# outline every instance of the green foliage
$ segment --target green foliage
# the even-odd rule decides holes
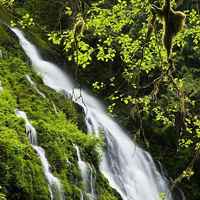
[[[78,68],[80,81],[90,87],[107,101],[108,110],[115,117],[132,133],[132,137],[151,152],[155,158],[161,161],[168,170],[170,175],[174,180],[181,175],[181,186],[190,200],[200,199],[199,188],[199,172],[197,164],[200,147],[200,130],[199,99],[200,90],[198,86],[200,82],[199,76],[200,54],[200,19],[199,12],[194,10],[187,10],[187,27],[176,36],[173,42],[173,59],[174,69],[168,64],[165,50],[162,44],[162,31],[160,23],[156,22],[155,30],[147,43],[146,38],[151,5],[148,0],[108,1],[78,1],[58,1],[33,0],[25,2],[23,6],[16,8],[19,18],[17,23],[26,28],[34,29],[37,24],[48,33],[48,39],[59,48],[61,48],[69,64]],[[57,94],[42,85],[41,80],[30,71],[25,64],[21,62],[19,58],[12,58],[0,62],[1,68],[1,79],[5,93],[9,91],[17,102],[17,106],[25,110],[38,131],[40,144],[45,148],[54,173],[61,178],[69,197],[73,199],[71,193],[76,192],[75,198],[79,198],[81,184],[80,173],[77,166],[75,153],[71,143],[79,144],[84,159],[97,167],[99,158],[95,150],[95,146],[101,145],[101,141],[88,137],[78,130],[74,124],[79,118],[73,103],[65,100],[61,94]],[[107,185],[100,177],[98,184],[98,196],[103,199],[113,199],[118,198],[113,192],[106,189]],[[47,96],[46,100],[38,96],[25,79],[25,74],[29,74],[37,83],[39,89]],[[0,34],[4,36],[0,40],[1,44],[7,45],[12,43],[3,30],[0,29]],[[66,159],[73,163],[67,166],[67,173],[64,169]],[[20,73],[12,66],[19,66]],[[188,9],[186,5],[191,4],[185,1],[184,6]],[[161,194],[161,199],[165,198],[165,194]],[[4,49],[3,56],[7,57]],[[17,74],[15,81],[12,77]],[[58,134],[61,139],[56,139]],[[15,101],[10,103],[14,105]]]
[[[166,193],[160,193],[159,200],[166,200]]]
[[[22,18],[16,21],[11,20],[11,22],[10,22],[12,27],[14,27],[18,25],[23,29],[27,28],[31,28],[30,27],[35,25],[35,24],[32,17],[31,17],[29,13],[27,13],[23,15],[20,17]]]
[[[15,187],[21,187],[21,191],[20,194],[22,199],[49,199],[48,190],[43,194],[43,187],[41,191],[28,184],[30,181],[24,174],[30,174],[25,170],[39,170],[35,169],[31,166],[25,166],[27,165],[22,159],[23,157],[28,156],[32,162],[25,158],[29,165],[36,166],[32,156],[36,157],[36,154],[31,147],[25,134],[24,129],[24,125],[21,120],[16,117],[14,111],[17,107],[22,110],[26,111],[27,115],[34,119],[32,122],[35,126],[38,133],[39,141],[40,145],[46,149],[47,155],[52,166],[52,170],[59,176],[60,176],[66,191],[72,194],[78,186],[73,186],[68,179],[72,174],[80,180],[80,176],[78,171],[78,167],[76,163],[76,155],[72,143],[84,144],[83,148],[88,148],[88,151],[94,152],[93,158],[96,152],[91,150],[97,142],[91,142],[93,139],[85,135],[78,130],[75,125],[67,121],[66,116],[59,108],[61,106],[57,104],[62,100],[57,101],[56,108],[52,108],[52,101],[57,98],[57,94],[44,87],[41,82],[37,85],[40,91],[39,85],[41,85],[41,90],[46,96],[52,100],[41,98],[43,97],[38,96],[37,92],[26,79],[25,75],[28,74],[39,80],[25,63],[20,58],[11,57],[0,61],[1,70],[0,74],[2,83],[4,89],[0,96],[1,97],[0,106],[2,119],[1,120],[1,128],[7,137],[3,137],[0,143],[2,150],[10,145],[11,150],[6,153],[13,161],[7,165],[17,167],[13,169],[14,176],[10,178],[16,177],[16,185],[10,185],[9,179],[4,178],[5,184],[11,188],[12,194],[8,193],[10,199],[15,199],[15,191],[12,191]],[[31,182],[36,186],[40,186],[41,184],[47,187],[47,184],[42,170],[40,160],[39,162],[37,157],[37,164],[40,168],[40,175],[34,172],[38,183]],[[68,101],[67,112],[72,113],[74,112],[70,101]],[[66,160],[70,160],[73,164],[69,166],[68,174],[66,174]],[[6,156],[2,163],[2,172],[7,169],[8,167],[4,166],[7,161]],[[18,135],[26,143],[25,147],[23,143],[18,145],[17,141]],[[25,149],[28,144],[29,150],[33,153],[29,155]],[[17,156],[13,151],[19,151],[20,156],[22,153],[22,158]],[[13,123],[12,121],[16,119],[22,123],[19,124]],[[62,95],[61,97],[66,103],[67,101]],[[6,128],[10,123],[11,129]],[[62,109],[66,111],[62,103]],[[27,193],[31,191],[32,191],[28,197]],[[33,197],[38,193],[39,197]],[[54,109],[58,110],[56,114]],[[12,91],[12,95],[8,91]],[[16,98],[18,102],[16,104]],[[18,130],[20,132],[14,132]],[[12,149],[14,147],[18,149]],[[29,177],[33,179],[35,177]],[[44,195],[43,197],[39,195]]]
[[[101,196],[100,200],[117,200],[116,197],[114,197],[111,193],[107,192],[106,192]]]
[[[106,0],[93,3],[86,11],[72,14],[82,15],[84,23],[84,29],[80,34],[75,31],[73,26],[64,28],[56,34],[57,40],[49,39],[55,44],[63,48],[68,61],[80,67],[80,79],[93,89],[98,94],[103,96],[108,103],[108,110],[114,116],[118,118],[123,125],[132,131],[134,138],[148,148],[157,159],[161,160],[169,170],[171,176],[175,179],[181,174],[183,178],[188,178],[182,183],[187,195],[194,192],[194,197],[188,197],[191,199],[198,199],[199,195],[196,186],[199,174],[195,164],[198,159],[200,143],[199,138],[199,97],[200,91],[198,87],[200,79],[199,78],[200,53],[199,49],[200,41],[200,20],[199,12],[194,10],[186,11],[187,17],[187,27],[174,38],[173,45],[173,58],[174,70],[167,61],[166,52],[162,44],[162,31],[160,23],[156,22],[155,29],[149,41],[146,41],[147,26],[150,15],[150,11],[151,5],[149,1],[133,0],[125,1],[119,0],[112,3]],[[194,187],[190,187],[186,184],[191,184],[188,177],[192,178]],[[188,167],[188,162],[191,167],[191,172],[187,171]]]
[[[15,1],[16,0],[0,0],[0,5],[7,7],[12,7],[14,5]]]
[[[75,61],[76,61],[78,65],[82,66],[82,68],[84,68],[88,65],[89,65],[92,59],[91,55],[93,51],[93,48],[91,47],[86,43],[82,41],[81,41],[79,42],[78,43],[78,52],[75,52]]]
[[[8,198],[12,200],[17,198],[26,199],[49,199],[48,189],[40,163],[31,146],[30,145],[24,132],[23,122],[16,117],[14,111],[16,105],[15,98],[10,94],[8,90],[3,90],[0,95],[0,108],[1,112],[0,117],[0,149],[1,153],[0,157],[1,161],[0,166],[0,178],[1,176],[0,184],[2,187],[2,189]],[[5,199],[3,195],[1,197]]]
[[[67,16],[66,18],[65,15],[69,16],[70,12],[71,11],[67,9],[68,5],[69,2],[65,0],[61,0],[57,1],[53,0],[45,1],[47,0],[31,0],[27,1],[24,1],[23,6],[31,15],[34,19],[34,21],[37,25],[38,23],[42,26],[40,28],[46,29],[47,28],[51,30],[55,29],[55,27],[58,31],[60,27],[60,25],[64,20],[67,20]],[[19,7],[22,7],[20,4]]]
[[[6,200],[6,198],[4,194],[0,193],[0,200]]]
[[[33,72],[31,67],[24,61],[25,57],[18,45],[14,41],[10,40],[10,36],[2,28],[2,31],[9,40],[6,44],[2,41],[1,45],[9,45],[9,51],[2,46],[0,47],[2,55],[0,59],[0,79],[1,83],[0,98],[0,149],[1,153],[0,158],[1,161],[0,166],[0,185],[3,187],[0,190],[0,198],[16,199],[35,199],[40,200],[50,199],[49,191],[40,160],[28,141],[24,126],[24,121],[16,116],[15,111],[16,108],[25,111],[30,121],[36,129],[38,137],[38,142],[45,150],[47,158],[50,163],[52,173],[61,180],[65,194],[69,200],[80,199],[80,191],[83,191],[83,185],[81,176],[77,161],[76,151],[73,144],[79,145],[81,153],[82,159],[88,162],[92,166],[100,181],[96,183],[99,188],[102,181],[102,176],[98,170],[98,165],[100,157],[98,150],[102,145],[102,141],[90,135],[87,135],[77,128],[77,122],[80,117],[73,102],[60,93],[56,93],[44,85],[41,79]],[[110,189],[107,182],[103,184],[105,188],[101,188],[99,196]],[[36,83],[34,88],[27,79],[27,74]],[[109,196],[115,197],[114,192]],[[44,96],[39,95],[43,92]]]
[[[31,15],[28,13],[26,13],[26,14],[22,16],[22,20],[18,23],[22,26],[23,29],[27,27],[29,27],[34,25],[33,18],[29,16]]]
[[[1,192],[0,193],[0,200],[6,200],[6,195]],[[2,187],[0,185],[0,190],[2,190]]]

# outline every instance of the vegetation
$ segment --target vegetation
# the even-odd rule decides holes
[[[101,200],[101,195],[105,197],[104,193],[109,193],[115,200],[119,199],[112,189],[108,187],[108,182],[102,176],[99,171],[98,166],[100,156],[97,150],[102,144],[101,140],[85,134],[77,128],[78,120],[82,117],[77,111],[76,106],[62,94],[58,94],[53,91],[44,85],[40,77],[33,72],[28,60],[17,43],[13,35],[9,34],[5,27],[1,25],[1,35],[0,48],[1,57],[0,60],[0,78],[1,82],[0,87],[0,157],[0,187],[0,200],[6,199],[13,200],[20,199],[27,200],[31,199],[44,200],[50,199],[49,191],[46,179],[42,168],[41,161],[32,147],[25,132],[25,127],[24,120],[16,116],[15,111],[17,108],[26,112],[29,119],[34,126],[37,132],[39,145],[44,148],[47,158],[50,163],[53,174],[59,178],[63,186],[64,192],[68,199],[80,199],[80,191],[84,191],[82,180],[77,162],[77,158],[76,151],[73,144],[78,145],[81,151],[82,158],[89,163],[95,170],[98,175],[96,179],[97,194]],[[27,79],[27,74],[35,83],[38,90],[33,87]]]
[[[5,18],[5,13],[0,12],[1,18],[30,32],[38,37],[38,45],[42,46],[41,43],[42,39],[46,40],[44,44],[51,42],[55,45],[55,49],[62,55],[76,78],[82,84],[86,85],[105,100],[109,113],[114,117],[126,128],[130,131],[133,139],[150,151],[155,160],[161,161],[168,172],[173,190],[180,186],[189,200],[200,200],[199,164],[200,138],[199,90],[198,85],[200,81],[199,75],[200,55],[199,47],[200,43],[200,25],[199,4],[194,5],[192,1],[173,1],[173,5],[185,12],[187,16],[185,29],[177,35],[173,43],[173,66],[168,64],[166,51],[162,44],[162,30],[161,23],[157,20],[153,33],[148,42],[146,37],[148,26],[148,22],[151,17],[151,6],[154,1],[144,0],[99,0],[94,1],[88,0],[75,0],[49,1],[41,0],[21,1],[17,0],[13,1],[1,0],[0,5],[8,11],[10,17]],[[41,79],[31,71],[28,62],[13,38],[3,26],[0,29],[0,40],[2,56],[0,60],[0,79],[4,89],[0,96],[1,121],[0,126],[1,135],[0,140],[0,147],[3,153],[2,172],[0,182],[0,199],[5,197],[1,193],[6,194],[9,199],[23,199],[23,195],[32,190],[27,199],[48,199],[48,192],[47,187],[37,188],[36,182],[43,183],[45,179],[41,169],[40,162],[28,142],[23,129],[23,122],[15,116],[13,111],[17,107],[25,111],[38,132],[39,144],[45,149],[54,174],[60,177],[65,188],[67,195],[72,199],[78,199],[81,186],[81,179],[77,164],[76,152],[73,148],[72,143],[79,145],[86,160],[96,168],[97,174],[97,192],[102,200],[120,198],[108,187],[107,183],[98,171],[98,164],[99,156],[95,150],[95,145],[101,145],[101,141],[86,135],[76,127],[81,124],[81,117],[76,108],[70,100],[66,100],[62,94],[56,94],[48,88],[43,85]],[[40,97],[25,78],[26,73],[30,75],[47,98]],[[28,172],[11,167],[19,165],[26,167],[39,176],[27,177]],[[66,160],[69,160],[72,166],[66,166]],[[56,111],[51,104],[56,101]],[[5,176],[3,169],[8,173],[9,177]],[[12,188],[12,192],[9,192],[8,186]],[[22,184],[21,176],[25,179]],[[6,158],[7,154],[12,158]],[[163,1],[158,1],[161,5]],[[25,159],[25,155],[30,157]]]

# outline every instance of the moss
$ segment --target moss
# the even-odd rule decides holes
[[[0,40],[0,44],[4,45],[8,45],[9,43],[13,42],[13,38],[9,37],[8,33],[6,32],[5,28],[2,27],[4,26],[0,26],[0,36],[1,34]]]
[[[12,16],[11,12],[5,7],[4,8],[1,4],[0,6],[0,23],[4,22],[5,23],[9,24],[10,20],[11,20]]]
[[[0,95],[0,152],[1,152],[0,157],[1,162],[0,163],[0,184],[2,187],[3,192],[4,192],[9,200],[24,199],[39,199],[43,200],[48,199],[49,195],[48,189],[40,162],[28,141],[27,137],[24,132],[23,123],[19,118],[17,118],[14,112],[16,106],[16,102],[12,95],[5,89]]]
[[[113,189],[109,186],[108,180],[102,175],[101,174],[99,171],[97,174],[96,181],[96,183],[97,193],[99,197],[99,200],[121,200],[121,198],[119,194]]]
[[[4,193],[0,192],[0,200],[7,200],[6,195]],[[1,185],[0,188],[1,189],[2,189]]]
[[[2,193],[6,194],[8,200],[17,199],[25,199],[41,200],[50,199],[47,185],[42,168],[41,163],[36,153],[29,143],[24,127],[24,121],[16,116],[14,110],[17,108],[26,112],[29,119],[36,129],[38,136],[38,142],[44,149],[51,166],[52,173],[61,180],[64,190],[68,200],[80,199],[80,191],[83,191],[83,185],[81,176],[77,161],[76,151],[73,146],[74,143],[79,146],[81,151],[82,157],[93,166],[95,167],[97,175],[97,180],[96,184],[98,189],[97,193],[100,199],[119,199],[117,195],[109,186],[98,170],[98,164],[100,158],[96,147],[102,145],[102,141],[90,135],[84,133],[78,129],[77,124],[82,115],[72,101],[61,94],[59,94],[44,85],[41,79],[32,69],[24,54],[16,41],[12,41],[12,34],[6,34],[6,28],[0,28],[0,34],[5,39],[0,40],[0,48],[3,54],[3,59],[0,58],[0,80],[4,90],[0,94],[0,149],[1,153],[0,174],[0,184],[2,187]],[[26,75],[29,75],[36,85],[39,91],[43,93],[46,97],[39,95],[35,88],[27,80]],[[9,39],[8,43],[3,43],[7,36]],[[9,51],[7,50],[7,46],[10,46]]]

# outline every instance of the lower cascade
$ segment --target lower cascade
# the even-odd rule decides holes
[[[0,82],[0,92],[3,91],[3,86],[2,88],[1,80]]]
[[[39,90],[34,82],[32,81],[30,76],[28,75],[26,75],[26,78],[30,84],[36,91],[38,94],[44,98],[46,98],[45,94],[44,94],[41,92]]]
[[[149,153],[148,153],[135,144],[127,135],[127,134],[112,118],[108,116],[103,105],[94,97],[84,90],[76,89],[74,84],[65,72],[55,65],[42,59],[35,46],[28,41],[20,30],[16,28],[10,29],[16,34],[24,51],[31,60],[34,70],[42,76],[44,84],[57,91],[58,92],[63,92],[69,96],[71,96],[74,102],[80,105],[85,110],[85,120],[88,131],[88,133],[98,135],[100,131],[104,133],[104,135],[106,146],[100,166],[100,170],[108,180],[110,184],[121,196],[123,200],[157,200],[165,198],[165,200],[171,200],[173,199],[166,180],[158,171]],[[47,167],[43,169],[50,174]]]
[[[17,116],[22,118],[23,120],[24,118],[25,124],[26,132],[29,138],[29,140],[33,148],[37,153],[41,161],[46,179],[47,179],[49,187],[49,191],[51,196],[51,200],[61,200],[65,199],[63,197],[62,187],[58,178],[53,175],[50,170],[50,165],[45,155],[45,152],[43,148],[37,145],[37,134],[35,129],[29,121],[25,112],[24,112],[17,109],[15,110]]]
[[[89,199],[94,200],[96,199],[94,186],[93,172],[92,168],[89,163],[84,162],[81,158],[79,147],[76,145],[73,146],[75,147],[77,154],[79,168],[81,172],[81,175],[83,180],[84,188],[86,195]],[[81,193],[81,200],[83,199],[83,193]]]

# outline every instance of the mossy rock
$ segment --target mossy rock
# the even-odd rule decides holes
[[[110,188],[108,183],[102,177],[98,168],[100,157],[95,147],[102,145],[102,141],[79,130],[77,126],[79,119],[83,117],[80,112],[71,100],[66,98],[63,94],[57,93],[43,84],[42,78],[35,73],[29,63],[29,61],[19,45],[14,35],[7,33],[6,27],[0,27],[0,34],[4,38],[0,44],[0,48],[3,52],[3,56],[0,60],[0,79],[3,89],[0,93],[0,149],[1,153],[0,174],[1,179],[0,184],[2,187],[1,193],[6,194],[7,199],[12,200],[24,200],[28,199],[35,200],[45,200],[50,199],[47,183],[44,174],[41,163],[36,153],[31,146],[26,135],[24,120],[15,116],[15,109],[17,108],[26,112],[29,120],[35,127],[38,135],[38,144],[44,148],[48,160],[51,166],[51,170],[54,175],[60,179],[63,186],[64,192],[68,200],[80,199],[80,191],[84,190],[80,171],[78,165],[76,151],[73,144],[79,145],[82,158],[95,168],[97,179],[96,184],[98,199],[103,200],[109,199],[118,200],[118,195]],[[35,88],[27,79],[27,74],[34,82],[36,87],[45,96],[41,96]],[[5,44],[4,40],[8,36],[9,42]]]

